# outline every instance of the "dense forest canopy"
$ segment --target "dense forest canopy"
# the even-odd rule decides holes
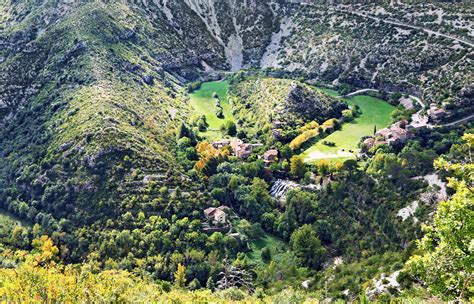
[[[398,302],[450,301],[467,302],[474,301],[473,248],[473,169],[474,118],[473,12],[467,1],[213,1],[209,0],[109,1],[3,1],[0,8],[0,300],[10,302],[195,302],[294,303],[323,301]]]

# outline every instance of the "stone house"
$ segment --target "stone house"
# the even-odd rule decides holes
[[[274,163],[278,158],[278,150],[274,149],[273,149],[266,151],[263,155],[263,157],[264,163],[269,164]]]
[[[249,157],[254,149],[258,147],[263,146],[262,144],[255,144],[243,143],[243,141],[239,139],[234,139],[230,141],[230,146],[231,146],[233,150],[235,155],[239,158],[245,158]]]
[[[403,120],[392,125],[388,128],[382,129],[375,134],[376,137],[382,137],[387,144],[391,145],[402,144],[406,143],[408,139],[412,137],[413,135],[410,130],[410,126],[409,126],[407,121]],[[375,140],[373,144],[375,146]]]
[[[223,148],[223,147],[228,145],[230,144],[230,140],[223,139],[223,140],[213,142],[212,145],[214,148],[219,149]]]
[[[213,224],[226,224],[227,222],[227,216],[226,212],[225,212],[228,208],[224,206],[222,206],[215,208],[216,207],[211,207],[204,210],[204,214],[207,220],[212,221]]]
[[[441,108],[437,107],[437,105],[433,103],[431,104],[430,105],[430,109],[427,111],[429,118],[433,120],[434,121],[438,121],[444,118],[446,115],[447,114],[445,110]]]

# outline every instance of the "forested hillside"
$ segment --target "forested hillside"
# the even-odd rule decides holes
[[[331,301],[400,301],[473,300],[472,255],[472,191],[473,33],[472,8],[464,1],[334,1],[234,0],[118,1],[19,0],[0,3],[0,300],[8,302],[220,302],[271,303]],[[353,143],[344,147],[344,135]],[[306,158],[310,151],[318,157]]]

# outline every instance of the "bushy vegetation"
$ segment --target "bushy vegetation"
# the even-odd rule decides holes
[[[310,122],[321,123],[331,118],[337,118],[341,116],[341,111],[347,108],[345,104],[308,85],[289,79],[281,79],[251,75],[237,74],[229,80],[229,95],[234,115],[239,118],[237,122],[246,132],[248,138],[256,137],[263,141],[268,142],[272,140],[272,129],[282,129],[281,140],[288,143],[301,132],[307,134],[300,137],[297,143],[301,144],[318,133],[317,127],[310,127]],[[304,129],[305,125],[310,128]]]
[[[473,187],[473,179],[474,167],[472,157],[474,142],[474,134],[467,133],[463,137],[464,141],[452,147],[448,158],[442,157],[435,162],[435,166],[449,176],[449,186],[455,191],[451,199],[440,203],[435,214],[433,224],[424,226],[425,235],[419,244],[420,251],[409,260],[406,267],[414,276],[424,282],[432,293],[441,297],[446,300],[472,301],[474,299],[473,268],[473,260],[472,245],[474,237],[474,215],[473,206],[474,202]]]
[[[230,74],[227,81],[200,83],[204,71],[229,69],[224,47],[230,36],[218,39],[238,22],[254,29],[244,41],[243,61],[257,62],[282,16],[280,9],[258,0],[248,7],[240,3],[237,19],[216,16],[223,33],[209,32],[201,19],[185,1],[152,2],[41,2],[26,0],[8,2],[2,12],[0,63],[0,209],[8,211],[0,214],[0,300],[8,302],[300,302],[320,299],[363,300],[374,279],[399,271],[400,290],[388,290],[396,296],[419,290],[450,300],[472,300],[472,156],[472,131],[458,126],[414,130],[415,138],[403,146],[376,146],[366,153],[362,162],[351,160],[305,164],[298,150],[337,129],[344,119],[343,129],[325,138],[326,149],[339,148],[341,132],[348,147],[355,147],[361,136],[385,125],[391,106],[373,98],[357,97],[345,103],[303,82],[279,77],[311,76],[305,71],[284,72],[270,69],[265,77],[253,71]],[[409,82],[408,89],[427,86],[427,98],[444,100],[448,110],[455,105],[464,105],[472,94],[465,88],[466,50],[457,49],[435,56],[424,50],[413,66],[425,67],[426,83],[419,85],[420,74],[400,61],[386,59],[385,52],[394,58],[404,44],[383,51],[373,44],[375,54],[354,39],[359,36],[371,42],[393,36],[395,30],[370,23],[344,28],[343,22],[327,25],[332,16],[356,20],[339,12],[308,7],[288,11],[309,16],[295,20],[299,42],[292,35],[282,42],[304,51],[309,38],[324,42],[328,58],[297,52],[289,53],[285,65],[305,60],[305,68],[321,71],[321,80],[326,80],[349,92],[383,61],[388,63],[379,74],[370,73],[375,82],[401,83],[400,74]],[[235,136],[246,142],[260,142],[246,159],[235,156],[229,145],[217,149],[210,141]],[[423,177],[436,171],[443,181],[448,176],[453,196],[437,205],[437,185],[428,185]],[[353,68],[352,59],[368,55],[357,76],[344,68],[348,52],[352,53],[348,66]],[[211,206],[227,214],[224,220],[217,223],[205,213]],[[453,61],[458,63],[453,69],[433,77],[431,66],[448,66]],[[417,209],[405,220],[398,212],[417,200]],[[277,181],[288,187],[280,197],[270,191]],[[227,1],[213,3],[225,14],[234,10]],[[277,159],[262,159],[263,152],[276,148]],[[387,294],[374,294],[370,298],[385,302]],[[405,38],[411,43],[424,36],[418,33]],[[410,114],[400,109],[393,117],[400,119]],[[406,52],[412,56],[420,52],[418,45]],[[327,69],[314,68],[326,61]],[[415,240],[422,238],[415,252]]]

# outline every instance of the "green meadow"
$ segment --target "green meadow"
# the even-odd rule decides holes
[[[213,82],[206,82],[201,85],[201,87],[190,94],[190,102],[194,110],[195,115],[199,116],[204,115],[209,125],[208,130],[204,132],[200,134],[210,140],[220,139],[222,136],[220,129],[221,125],[223,124],[228,120],[235,121],[228,101],[227,90],[228,85],[227,81],[215,81]],[[224,117],[222,120],[216,116],[215,105],[212,96],[215,91],[220,99],[223,110]]]
[[[331,134],[308,149],[301,155],[307,163],[311,163],[321,159],[342,160],[354,158],[358,149],[357,146],[361,138],[365,136],[373,135],[375,125],[379,130],[390,125],[391,119],[390,115],[395,107],[380,99],[374,97],[363,95],[342,99],[352,107],[359,105],[361,113],[360,116],[348,123],[344,123],[341,129]],[[327,146],[322,143],[324,141],[334,142],[337,146],[331,147]],[[330,95],[336,95],[338,92],[323,90]],[[354,153],[349,152],[351,149]]]

